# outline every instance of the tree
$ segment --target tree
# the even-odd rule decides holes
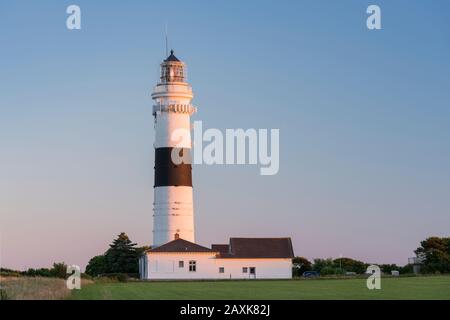
[[[450,272],[450,237],[430,237],[425,240],[421,242],[421,246],[415,250],[416,256],[425,256],[425,260],[423,263],[422,272],[428,273],[431,272],[437,272],[446,273]]]
[[[343,274],[343,271],[338,267],[324,266],[320,271],[320,275],[328,275]]]
[[[67,276],[67,265],[63,262],[59,263],[55,263],[54,262],[53,267],[50,271],[51,275],[54,277],[61,278],[65,279]]]
[[[395,264],[380,264],[379,266],[382,272],[386,274],[391,274],[391,272],[395,270],[400,272],[402,271],[402,267],[400,267]]]
[[[364,262],[349,258],[343,258],[338,258],[333,260],[332,258],[322,259],[314,259],[313,270],[318,272],[322,275],[329,274],[342,274],[346,272],[354,272],[360,274],[365,273],[367,266]]]
[[[334,268],[333,260],[330,258],[326,258],[328,259],[314,259],[313,268],[314,271],[316,271],[320,273],[323,268],[327,267]]]
[[[360,261],[349,258],[342,257],[344,258],[338,258],[333,260],[333,264],[335,268],[342,269],[339,271],[344,272],[354,272],[358,274],[362,274],[366,271],[366,267],[365,263]]]
[[[107,269],[108,273],[138,273],[138,260],[139,258],[138,253],[135,247],[137,243],[132,243],[128,236],[123,232],[118,235],[118,237],[113,242],[110,247],[105,254]]]
[[[296,277],[300,277],[305,271],[309,271],[312,269],[312,265],[310,261],[307,259],[303,257],[295,257],[292,259],[293,267],[293,276]]]
[[[97,276],[106,273],[108,273],[108,269],[107,262],[105,255],[98,255],[100,256],[96,256],[91,259],[86,267],[85,273],[91,276]]]
[[[148,250],[152,247],[148,246],[141,246],[143,247],[138,247],[137,246],[136,251],[138,258],[142,255]]]
[[[410,274],[414,272],[413,267],[411,264],[408,264],[402,267],[400,267],[400,274]]]
[[[123,231],[113,241],[108,250],[103,255],[99,255],[91,258],[86,268],[85,273],[91,276],[98,276],[104,274],[137,274],[139,270],[138,264],[139,258],[149,247],[146,246],[142,247],[136,247],[136,243],[133,243]]]

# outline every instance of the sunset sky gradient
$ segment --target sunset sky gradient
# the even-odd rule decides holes
[[[0,1],[0,254],[2,266],[12,268],[47,267],[57,260],[84,267],[90,258],[104,252],[114,237],[124,230],[139,245],[151,244],[152,230],[154,134],[150,92],[158,79],[159,64],[164,57],[164,29],[167,22],[170,47],[187,65],[198,111],[193,120],[202,120],[204,128],[280,128],[280,172],[274,176],[260,176],[258,166],[193,166],[197,242],[204,245],[227,242],[230,236],[269,237],[292,236],[295,253],[308,258],[348,256],[367,262],[405,264],[421,240],[431,235],[450,236],[450,2],[446,1],[131,1]],[[366,6],[376,3],[382,10],[382,31],[369,31],[366,27]],[[82,9],[82,30],[66,30],[66,6],[75,3]]]

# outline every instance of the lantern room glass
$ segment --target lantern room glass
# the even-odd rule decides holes
[[[161,81],[162,83],[173,82],[185,82],[185,67],[183,63],[179,62],[164,62],[161,66]]]

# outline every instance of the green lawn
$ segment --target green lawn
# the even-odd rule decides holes
[[[178,282],[174,281],[160,282],[97,283],[85,286],[80,290],[75,290],[72,296],[73,299],[206,299],[348,299],[450,299],[450,276],[430,276],[426,277],[382,278],[380,290],[367,290],[365,279],[294,280],[265,280],[229,281],[192,281]]]

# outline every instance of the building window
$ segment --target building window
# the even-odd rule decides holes
[[[192,272],[196,272],[196,261],[189,261],[189,271]]]
[[[219,273],[224,273],[225,269],[224,271],[224,267],[219,267]]]
[[[247,273],[248,272],[248,268],[247,267],[243,267],[242,270],[243,273]]]
[[[179,268],[184,268],[184,261],[179,261]]]
[[[250,267],[250,274],[254,275],[256,273],[255,268],[256,267]]]

